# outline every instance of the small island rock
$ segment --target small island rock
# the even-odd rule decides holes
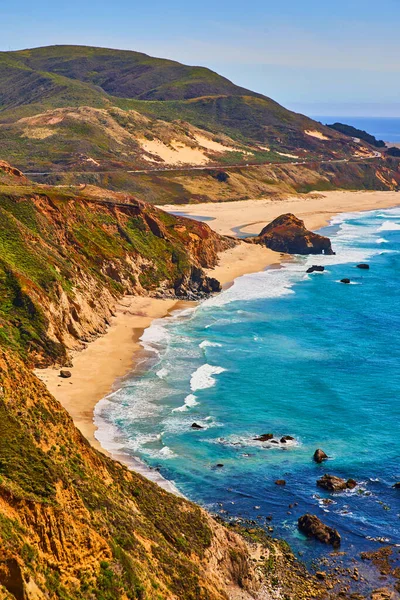
[[[364,263],[361,263],[357,265],[357,268],[365,270],[368,270],[370,268],[368,264]]]
[[[291,213],[287,213],[278,217],[261,230],[259,236],[252,238],[250,243],[255,243],[263,245],[275,251],[292,254],[301,254],[305,255],[316,254],[325,254],[330,255],[334,254],[331,246],[331,242],[329,238],[310,231],[306,228],[304,222]]]
[[[191,426],[191,428],[196,429],[203,429],[203,427],[196,423],[193,423]]]
[[[282,479],[279,479],[275,481],[276,486],[277,485],[284,486],[286,485],[286,481]]]
[[[357,484],[355,480],[351,479],[345,480],[339,477],[333,475],[325,474],[317,481],[317,485],[322,488],[328,491],[333,492],[343,491],[347,489],[353,489]]]
[[[348,278],[344,278],[340,280],[340,282],[346,284],[350,284],[350,279]]]
[[[263,434],[258,437],[254,438],[254,441],[260,441],[262,442],[269,441],[275,436],[271,433],[266,433],[268,434]]]
[[[323,461],[328,459],[328,457],[325,452],[321,449],[317,449],[314,454],[313,457],[314,461],[318,463],[322,463]]]
[[[338,531],[326,525],[315,515],[310,514],[306,514],[298,519],[298,524],[299,530],[307,536],[314,538],[325,544],[329,544],[335,547],[339,546],[341,542],[341,537]]]
[[[325,269],[325,267],[323,266],[317,265],[313,265],[307,269],[306,272],[307,273],[319,272],[323,272]]]

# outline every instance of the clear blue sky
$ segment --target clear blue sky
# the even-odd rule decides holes
[[[1,50],[10,50],[54,44],[79,44],[138,50],[156,56],[172,58],[185,63],[208,66],[239,84],[270,96],[289,107],[310,114],[335,115],[367,115],[400,116],[400,0],[281,0],[202,0],[195,2],[188,0],[74,0],[20,0],[13,2],[0,1]]]

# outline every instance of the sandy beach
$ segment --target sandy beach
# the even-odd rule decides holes
[[[169,212],[178,212],[196,216],[211,217],[213,221],[208,221],[209,226],[219,233],[227,235],[238,234],[258,234],[264,226],[280,215],[289,212],[304,220],[306,226],[312,230],[316,230],[328,224],[329,220],[336,214],[346,212],[354,212],[393,207],[400,204],[400,193],[389,191],[385,192],[377,191],[331,191],[329,192],[316,192],[310,195],[289,197],[283,200],[247,200],[231,202],[181,205],[171,205],[159,207]]]
[[[154,319],[163,317],[181,306],[176,300],[128,296],[122,299],[116,307],[116,314],[106,334],[91,342],[83,351],[74,353],[70,370],[73,376],[69,379],[59,378],[59,369],[50,368],[37,370],[36,374],[70,414],[77,426],[94,447],[103,450],[95,437],[95,426],[93,422],[94,407],[100,400],[118,386],[118,380],[128,374],[133,368],[141,346],[138,338]],[[259,233],[263,226],[282,213],[292,212],[305,221],[307,227],[315,230],[327,224],[334,214],[391,207],[400,204],[400,194],[393,192],[329,192],[311,197],[293,197],[282,201],[252,200],[224,203],[170,206],[163,206],[164,210],[184,212],[188,215],[208,216],[213,218],[208,224],[219,233],[231,235],[235,233]],[[237,277],[247,273],[260,271],[271,265],[279,263],[283,255],[261,247],[243,243],[220,255],[219,265],[207,272],[226,286]]]

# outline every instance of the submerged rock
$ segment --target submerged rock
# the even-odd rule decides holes
[[[368,264],[364,263],[361,263],[356,266],[356,267],[360,269],[367,270],[370,268]]]
[[[350,279],[348,278],[344,278],[340,280],[341,283],[346,284],[350,284]]]
[[[304,222],[291,213],[287,213],[280,216],[263,228],[258,237],[252,239],[252,243],[256,243],[264,245],[273,250],[291,254],[326,254],[330,255],[334,253],[331,246],[331,242],[329,238],[310,231],[305,227]]]
[[[328,459],[328,457],[325,452],[321,449],[317,449],[314,454],[313,457],[314,461],[318,463],[322,463],[323,461]]]
[[[326,525],[315,515],[310,514],[306,514],[298,519],[298,524],[299,530],[307,536],[314,538],[325,544],[329,544],[335,547],[339,546],[341,542],[341,537],[338,531]]]
[[[268,434],[263,434],[258,437],[254,438],[254,441],[259,441],[263,442],[270,441],[275,436],[271,433],[266,433]]]
[[[69,370],[61,370],[60,373],[60,377],[63,378],[69,378],[73,375],[72,374]]]
[[[325,474],[317,481],[317,485],[322,488],[332,492],[342,491],[348,489],[353,489],[357,484],[356,480],[351,479],[345,480],[339,477],[333,475]]]
[[[276,486],[277,485],[284,486],[286,485],[286,481],[282,479],[279,479],[275,481]]]
[[[307,269],[306,272],[307,273],[319,272],[323,272],[325,269],[325,267],[323,266],[317,265],[313,265]]]

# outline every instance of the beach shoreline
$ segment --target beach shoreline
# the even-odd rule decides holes
[[[61,379],[58,368],[36,369],[35,374],[44,382],[48,389],[70,414],[76,426],[95,448],[124,463],[130,468],[147,476],[154,471],[139,461],[133,461],[127,456],[104,449],[95,436],[94,409],[99,402],[118,388],[122,379],[137,369],[144,357],[140,337],[155,319],[163,318],[189,304],[175,299],[158,299],[145,296],[124,296],[116,305],[115,314],[105,334],[90,342],[85,349],[73,353],[70,379]],[[282,201],[254,200],[225,203],[178,206],[187,215],[213,216],[208,225],[220,233],[231,235],[234,228],[250,234],[258,233],[263,226],[284,212],[292,212],[304,220],[307,227],[314,230],[326,226],[334,215],[346,212],[359,212],[400,205],[400,195],[393,192],[329,192],[318,199],[314,197],[300,200],[296,197]],[[234,279],[243,275],[279,265],[287,256],[260,246],[243,243],[220,254],[218,265],[206,273],[217,278],[226,289]],[[176,488],[159,475],[150,478],[167,489],[176,493]]]

